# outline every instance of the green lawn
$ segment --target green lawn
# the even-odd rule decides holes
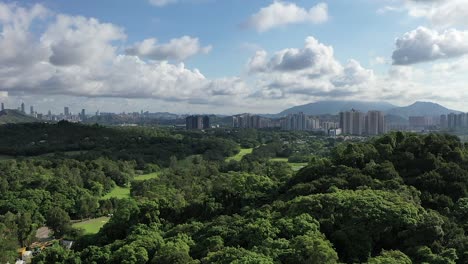
[[[298,171],[304,167],[308,165],[308,163],[289,163],[292,168],[293,171]]]
[[[293,171],[297,171],[306,166],[307,166],[308,163],[294,163],[288,162],[288,158],[273,158],[269,160],[271,161],[278,162],[284,162],[288,163],[291,167]]]
[[[139,175],[134,178],[135,181],[142,181],[147,180],[154,179],[159,177],[159,172],[156,172],[152,173],[143,175]]]
[[[271,159],[270,160],[270,161],[279,162],[284,162],[288,163],[288,158],[273,158]]]
[[[103,197],[101,198],[104,200],[112,198],[116,198],[121,199],[130,198],[130,188],[128,187],[123,188],[125,187],[116,186],[111,192],[107,194]]]
[[[240,161],[245,155],[250,154],[252,153],[253,149],[254,148],[249,148],[245,149],[241,149],[239,153],[234,156],[227,158],[226,161],[228,162],[232,160]]]
[[[98,218],[92,219],[85,221],[73,224],[72,226],[75,228],[82,228],[85,230],[85,234],[96,234],[101,229],[104,224],[108,222],[110,218],[108,217],[100,217]]]

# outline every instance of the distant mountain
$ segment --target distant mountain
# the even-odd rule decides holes
[[[400,116],[407,119],[410,116],[439,116],[443,114],[456,113],[460,113],[460,111],[452,110],[442,106],[436,103],[428,102],[415,102],[414,104],[404,107],[398,107],[387,110],[385,114],[390,115]]]
[[[385,120],[387,124],[392,125],[400,125],[405,126],[403,125],[408,125],[409,123],[408,119],[398,115],[388,114],[385,115]]]
[[[361,111],[366,112],[370,110],[375,110],[386,111],[393,108],[396,108],[396,106],[386,102],[376,102],[354,101],[322,101],[318,102],[312,103],[293,107],[285,110],[275,116],[277,117],[286,116],[286,115],[301,112],[308,115],[316,115],[337,114],[342,111],[354,109]]]
[[[16,110],[4,109],[6,110],[0,111],[0,125],[14,123],[24,123],[39,122],[39,120],[31,116],[29,116],[25,114],[20,111]]]

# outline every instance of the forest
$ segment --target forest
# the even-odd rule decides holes
[[[13,263],[18,257],[17,249],[34,243],[37,229],[46,226],[52,230],[54,238],[75,241],[70,249],[56,243],[34,254],[31,263],[220,263],[254,264],[281,263],[354,263],[391,264],[395,263],[468,264],[468,146],[454,136],[443,134],[418,134],[395,132],[361,142],[343,141],[308,132],[286,132],[277,130],[221,129],[194,131],[148,127],[121,128],[61,122],[57,124],[0,125],[0,263]],[[109,216],[109,220],[95,233],[88,233],[74,225],[75,221]],[[103,199],[117,187],[129,189],[128,197]],[[232,158],[243,149],[252,149],[237,158]],[[152,172],[156,177],[140,178]],[[293,164],[304,164],[296,170]]]

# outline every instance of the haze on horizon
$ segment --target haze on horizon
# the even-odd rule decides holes
[[[424,0],[286,1],[159,0],[43,1],[0,1],[0,100],[9,108],[16,108],[22,101],[42,112],[60,112],[65,105],[76,111],[82,107],[90,111],[165,111],[177,113],[213,113],[228,114],[244,112],[265,113],[277,113],[291,106],[324,100],[349,100],[384,101],[398,105],[406,105],[418,101],[432,101],[453,109],[468,111],[468,74],[468,0]]]

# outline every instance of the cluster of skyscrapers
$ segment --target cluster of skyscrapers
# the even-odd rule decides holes
[[[453,113],[451,113],[447,115],[441,115],[440,118],[440,126],[443,128],[451,130],[455,130],[459,129],[468,128],[468,114],[466,113],[457,113],[459,114]]]
[[[210,128],[210,120],[209,116],[192,115],[187,117],[186,118],[186,129],[189,130],[197,129],[199,130],[206,129]]]
[[[290,131],[323,131],[328,134],[336,136],[341,134],[361,136],[362,135],[378,135],[386,133],[385,114],[380,111],[370,111],[366,113],[354,110],[339,113],[339,117],[327,116],[310,116],[301,112],[284,117],[277,120],[263,117],[256,115],[245,114],[233,116],[233,127],[242,128],[264,128],[275,127]]]
[[[241,115],[236,115],[232,117],[233,125],[233,127],[240,128],[251,128],[258,129],[265,128],[274,127],[273,120],[258,115],[244,114],[239,114]]]
[[[29,113],[26,112],[26,106],[24,102],[22,102],[20,106],[16,109],[26,115],[28,115],[37,118],[41,120],[52,121],[56,121],[65,120],[73,122],[77,122],[84,121],[87,119],[86,110],[82,109],[80,113],[76,114],[71,113],[69,109],[69,107],[64,107],[64,112],[59,114],[54,114],[49,110],[47,114],[37,113],[39,112],[35,111],[34,106],[31,105],[29,109]],[[1,106],[1,111],[2,111],[6,110],[5,105],[2,101]]]
[[[302,131],[311,130],[315,130],[320,128],[320,120],[316,118],[309,116],[306,115],[302,112],[295,114],[290,114],[286,117],[281,120],[281,128],[284,130]]]
[[[342,130],[342,134],[355,135],[377,135],[384,134],[386,131],[385,116],[383,112],[379,111],[370,111],[366,113],[361,112],[354,109],[350,111],[340,112],[339,117],[340,120],[339,125]]]

